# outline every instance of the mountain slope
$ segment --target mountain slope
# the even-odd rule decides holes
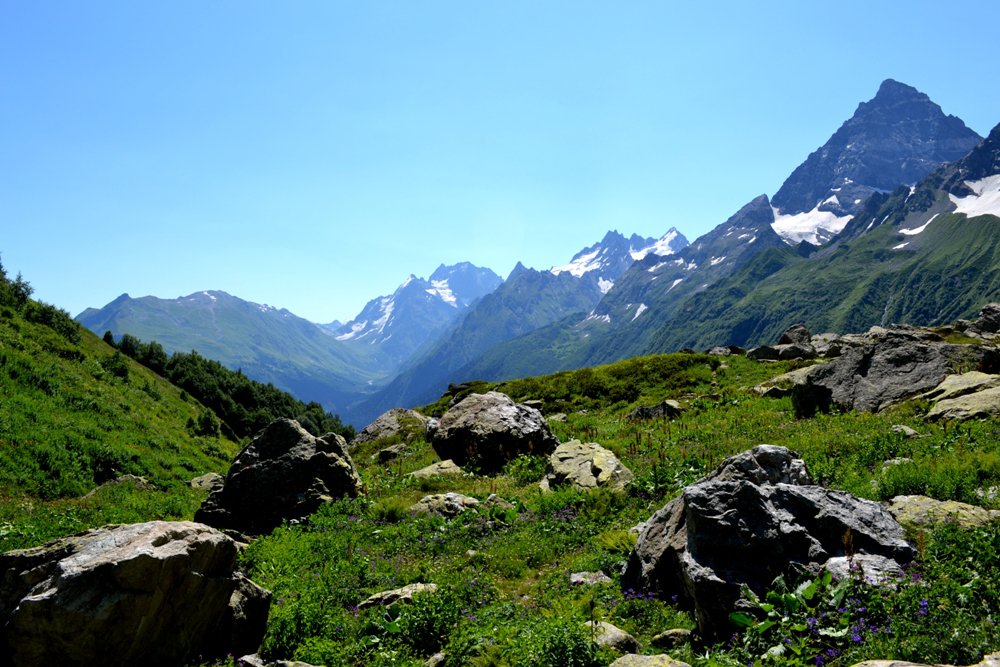
[[[775,194],[772,201],[777,213],[774,229],[791,245],[804,240],[817,245],[828,241],[841,230],[871,193],[892,191],[901,184],[914,184],[943,163],[955,161],[968,153],[982,138],[955,116],[946,115],[928,96],[907,85],[888,79],[882,83],[875,97],[859,105],[854,115],[841,126],[824,145],[812,153],[789,177]]]
[[[315,400],[335,412],[342,412],[345,406],[367,391],[368,384],[381,381],[390,363],[373,350],[340,345],[328,332],[286,310],[249,302],[219,291],[206,291],[171,300],[148,297],[134,299],[124,294],[101,309],[87,309],[76,318],[80,323],[99,335],[108,330],[117,338],[127,333],[146,341],[157,341],[168,353],[194,350],[233,369],[241,369],[250,377],[263,382],[270,382],[304,400]]]

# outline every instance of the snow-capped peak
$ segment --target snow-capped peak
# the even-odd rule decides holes
[[[794,245],[804,240],[814,245],[821,245],[843,230],[853,215],[839,216],[831,211],[821,210],[822,206],[830,204],[837,197],[833,196],[815,207],[811,211],[786,215],[782,213],[779,209],[772,206],[774,217],[772,228],[788,245]]]
[[[673,227],[669,231],[653,243],[640,248],[630,248],[630,254],[634,261],[638,261],[644,259],[647,255],[652,254],[659,256],[670,256],[688,245],[687,239]]]

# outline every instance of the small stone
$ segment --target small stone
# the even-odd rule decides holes
[[[190,480],[189,484],[191,488],[201,490],[213,490],[218,487],[222,486],[224,482],[224,478],[221,474],[214,472],[210,472]]]
[[[377,452],[370,457],[371,460],[380,464],[385,464],[402,456],[407,451],[408,445],[405,443],[398,443],[382,449]]]
[[[608,667],[691,667],[689,664],[675,659],[667,655],[648,655],[628,654],[617,659]]]
[[[450,459],[449,459],[435,463],[413,472],[409,473],[409,476],[415,479],[424,479],[436,477],[457,476],[463,475],[464,471]]]
[[[443,664],[445,660],[445,656],[444,652],[437,652],[426,660],[424,663],[424,667],[438,667],[439,665]]]
[[[914,438],[919,436],[919,433],[911,427],[904,425],[893,425],[891,428],[891,432],[902,435],[908,438]]]
[[[415,594],[429,593],[433,593],[437,591],[438,587],[435,583],[414,583],[401,588],[380,592],[372,595],[358,605],[358,610],[376,606],[390,606],[397,603],[411,603]]]
[[[468,510],[477,508],[481,504],[477,499],[453,492],[442,494],[436,494],[425,496],[409,508],[409,512],[413,514],[429,514],[452,518]]]

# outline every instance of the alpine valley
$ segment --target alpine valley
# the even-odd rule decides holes
[[[387,408],[432,403],[451,385],[474,380],[502,380],[607,363],[639,355],[721,345],[751,345],[775,339],[786,327],[799,321],[813,331],[858,331],[887,322],[930,325],[973,317],[983,304],[1000,298],[1000,125],[985,140],[913,87],[888,79],[827,141],[794,170],[772,196],[760,194],[711,231],[690,243],[673,227],[658,239],[610,233],[563,264],[542,271],[518,265],[504,281],[490,270],[466,263],[439,267],[427,280],[410,275],[393,294],[375,298],[349,323],[313,324],[285,310],[251,303],[217,290],[171,299],[122,295],[102,308],[85,310],[76,319],[92,331],[159,342],[168,352],[192,350],[338,413],[347,422],[361,427]]]

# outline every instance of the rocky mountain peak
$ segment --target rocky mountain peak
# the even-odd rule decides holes
[[[946,115],[927,95],[908,85],[889,79],[883,82],[874,98],[860,104],[851,118],[844,123],[824,145],[814,152],[796,169],[772,198],[776,213],[774,228],[789,244],[805,240],[819,245],[839,233],[872,193],[891,191],[900,185],[916,183],[942,164],[960,159],[982,139],[957,117]]]

